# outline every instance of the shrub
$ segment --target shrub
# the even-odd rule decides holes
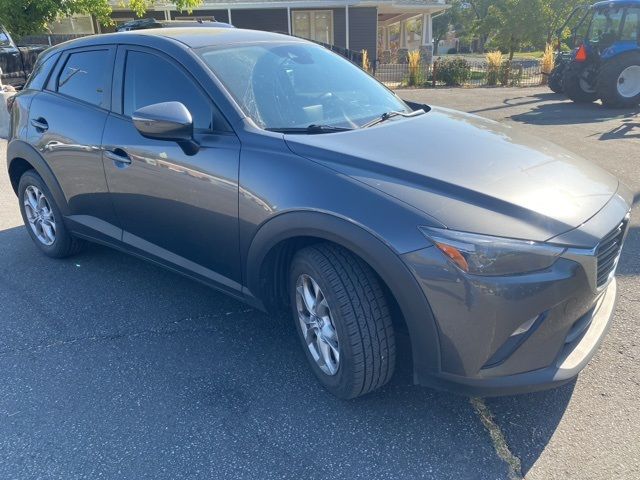
[[[471,74],[471,67],[468,61],[463,58],[451,58],[438,61],[435,67],[435,76],[437,81],[442,81],[448,86],[459,86],[469,81]]]
[[[503,62],[503,54],[499,51],[494,51],[486,54],[487,68],[487,85],[492,86],[497,85],[500,72]]]
[[[457,54],[458,52],[457,48],[455,47],[453,47],[448,49],[447,54]]]

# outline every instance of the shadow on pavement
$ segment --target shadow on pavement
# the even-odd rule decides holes
[[[536,125],[552,125],[565,126],[575,124],[604,122],[612,119],[619,118],[626,124],[610,132],[604,134],[600,139],[605,140],[624,137],[628,138],[635,136],[635,129],[638,125],[634,121],[640,111],[638,107],[623,109],[611,109],[598,104],[579,104],[568,101],[563,97],[564,101],[549,103],[538,103],[545,100],[544,95],[536,95],[531,103],[537,105],[526,112],[509,116],[513,121]]]
[[[527,105],[536,104],[542,101],[560,100],[566,100],[565,96],[549,92],[551,93],[541,93],[510,98],[506,98],[502,103],[502,105],[483,108],[482,109],[470,110],[469,113],[476,114],[480,114],[484,112],[500,110],[510,108]]]
[[[5,460],[0,468],[1,478],[28,478],[47,470],[64,479],[88,473],[109,478],[326,478],[415,478],[454,479],[507,478],[507,465],[496,455],[489,436],[466,398],[413,386],[406,354],[392,382],[374,394],[349,402],[337,400],[320,388],[307,366],[292,323],[288,318],[265,315],[197,283],[121,253],[94,245],[74,258],[51,261],[36,251],[23,227],[0,231],[0,382],[4,385],[0,408],[3,433],[0,444]],[[556,392],[492,400],[497,418],[527,465],[536,461],[561,418],[572,391],[568,386]]]
[[[602,134],[599,138],[601,140],[613,140],[627,138],[640,138],[640,122],[634,121],[630,118],[623,120],[621,125],[609,131]]]

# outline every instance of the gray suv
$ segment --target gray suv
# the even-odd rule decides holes
[[[28,231],[39,250],[56,259],[77,253],[86,240],[105,244],[146,259],[207,284],[262,310],[289,308],[312,371],[327,389],[341,398],[354,398],[384,385],[393,374],[397,348],[410,350],[415,383],[482,395],[523,392],[562,384],[578,374],[595,352],[609,326],[616,300],[615,272],[628,224],[631,194],[616,178],[565,150],[492,121],[454,111],[405,102],[354,65],[315,44],[283,35],[230,28],[171,28],[110,34],[75,40],[47,50],[12,107],[12,133],[8,148],[9,173]]]

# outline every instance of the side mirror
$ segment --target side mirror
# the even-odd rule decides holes
[[[198,152],[199,146],[193,136],[193,123],[191,114],[184,104],[178,102],[172,101],[154,104],[138,109],[133,113],[132,118],[134,125],[140,134],[147,138],[177,142],[187,155],[192,155]]]

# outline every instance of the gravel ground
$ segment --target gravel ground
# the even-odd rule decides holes
[[[191,281],[109,249],[94,246],[73,260],[53,261],[39,254],[26,234],[5,171],[6,142],[0,141],[0,438],[0,479],[194,478],[367,478],[493,479],[514,478],[636,479],[640,477],[639,404],[640,217],[637,207],[620,270],[620,300],[615,323],[600,352],[574,383],[550,392],[478,401],[412,386],[407,373],[401,370],[390,384],[375,394],[350,402],[338,401],[320,389],[306,366],[292,326],[287,319],[270,317]],[[640,193],[640,124],[636,112],[611,112],[597,105],[577,106],[537,89],[415,90],[401,92],[404,97],[468,111],[514,124],[566,147],[604,166]]]

